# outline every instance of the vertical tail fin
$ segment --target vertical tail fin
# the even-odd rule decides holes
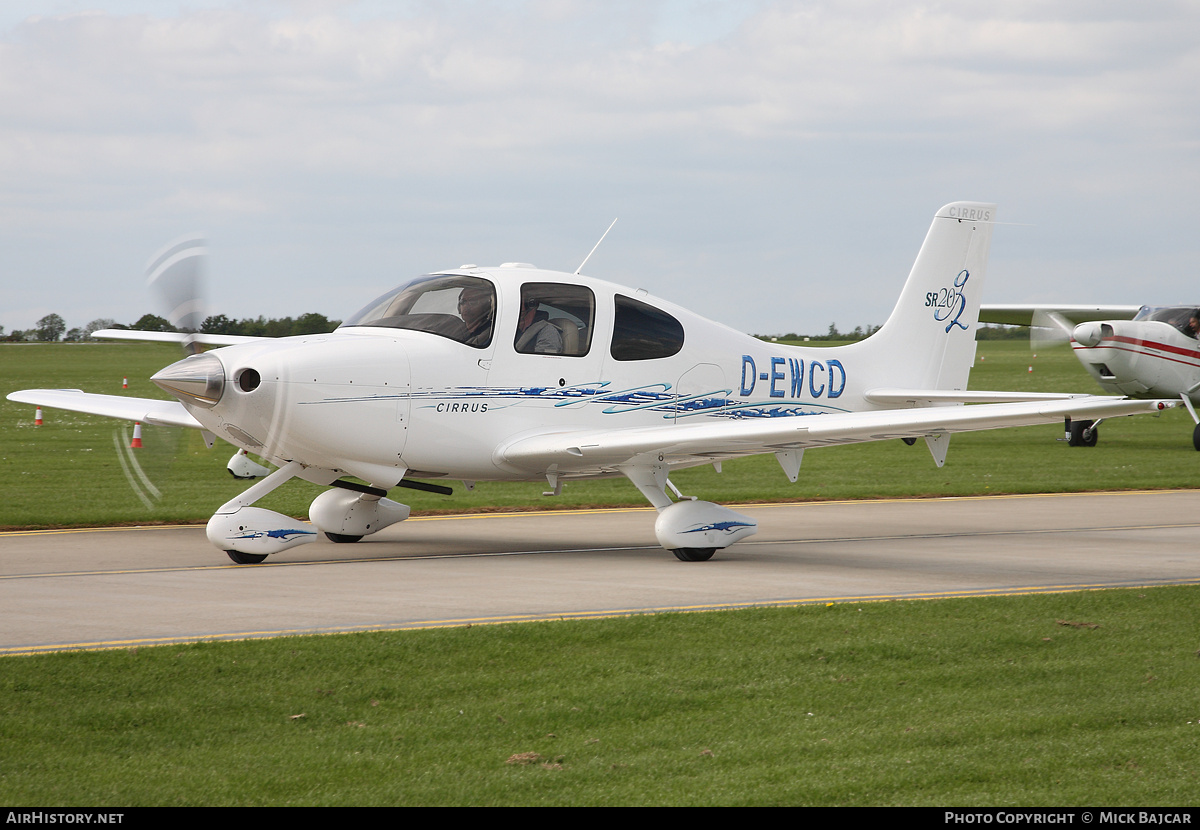
[[[882,371],[875,379],[878,386],[954,390],[965,389],[975,353],[975,337],[996,205],[976,202],[955,202],[938,210],[894,310],[877,334],[860,344],[872,350],[872,363]]]

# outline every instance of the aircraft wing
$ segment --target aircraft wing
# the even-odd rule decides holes
[[[171,401],[86,393],[76,389],[64,389],[58,390],[36,389],[13,392],[6,397],[15,402],[61,409],[150,424],[204,429],[202,425],[177,401]]]
[[[198,343],[206,345],[224,346],[267,339],[263,337],[203,333],[161,332],[115,329],[103,329],[92,333],[91,338],[98,339],[129,340],[138,341],[171,342],[182,344],[191,343]]]
[[[1140,310],[1142,306],[1120,305],[1029,305],[1006,304],[983,304],[980,309],[979,322],[984,323],[1029,326],[1033,325],[1033,316],[1038,313],[1052,313],[1060,315],[1075,324],[1091,321],[1114,320],[1131,320]]]
[[[613,471],[622,465],[688,462],[898,438],[936,437],[952,433],[1055,422],[1067,417],[1095,419],[1153,412],[1179,405],[1179,401],[1135,400],[1102,396],[1089,396],[1058,401],[982,404],[973,406],[939,406],[792,417],[732,420],[701,424],[671,425],[619,430],[580,430],[532,435],[512,441],[497,450],[496,460],[526,471],[556,469],[559,473]]]

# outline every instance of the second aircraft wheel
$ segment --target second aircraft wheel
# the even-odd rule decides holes
[[[716,548],[676,548],[671,551],[679,560],[683,561],[692,562],[707,561],[715,554]]]
[[[1090,420],[1076,420],[1071,423],[1070,438],[1068,442],[1070,446],[1079,446],[1092,447],[1096,446],[1098,439],[1098,428],[1093,426],[1094,422]]]
[[[251,554],[233,550],[226,550],[227,554],[232,561],[237,564],[257,564],[266,560],[267,554]]]

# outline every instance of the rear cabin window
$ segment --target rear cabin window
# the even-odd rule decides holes
[[[679,321],[666,312],[632,298],[617,294],[615,298],[615,322],[611,350],[612,357],[617,360],[628,361],[655,359],[672,356],[681,350],[684,340],[684,330]]]
[[[583,356],[589,353],[594,320],[595,302],[593,291],[583,286],[552,283],[525,283],[521,289],[521,310],[513,345],[517,352],[528,354],[550,354],[568,356]]]

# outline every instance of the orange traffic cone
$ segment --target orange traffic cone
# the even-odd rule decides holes
[[[123,379],[122,388],[127,390],[128,386],[128,382],[127,377],[126,375]]]
[[[34,425],[39,426],[43,425],[43,414],[40,406],[36,408]]]
[[[135,422],[135,424],[132,441],[131,440],[130,448],[142,448],[143,446],[141,431],[141,426],[140,422]]]

